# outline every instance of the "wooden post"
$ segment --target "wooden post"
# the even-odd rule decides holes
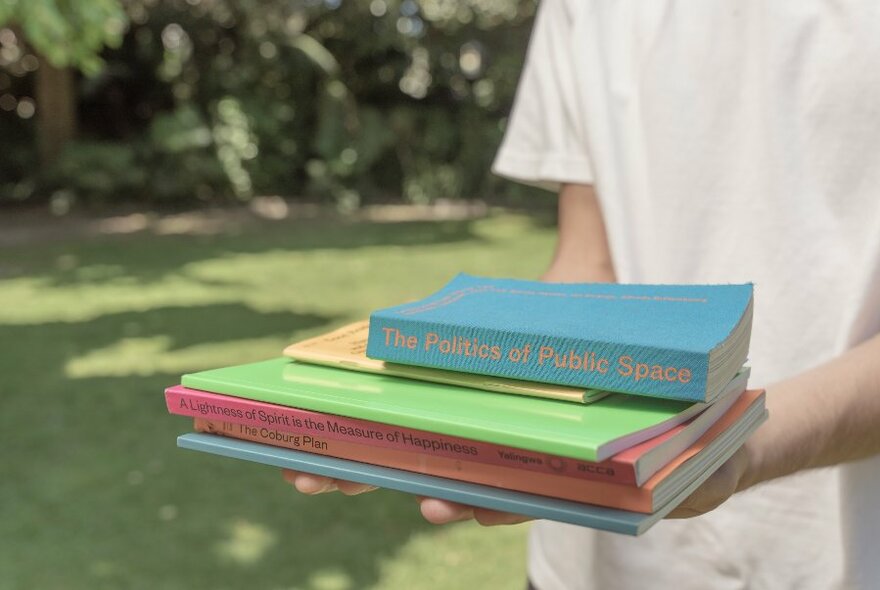
[[[57,68],[41,56],[37,73],[35,94],[37,121],[37,135],[41,164],[46,165],[54,161],[58,156],[67,142],[76,137],[77,125],[75,71],[71,68]]]

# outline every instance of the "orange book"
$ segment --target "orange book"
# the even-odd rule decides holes
[[[244,440],[420,473],[590,504],[599,505],[642,513],[651,513],[659,509],[674,495],[696,477],[706,464],[732,444],[737,444],[762,422],[765,414],[763,391],[751,390],[744,393],[720,419],[688,449],[665,466],[640,487],[587,480],[552,474],[540,474],[515,468],[355,443],[240,424],[196,418],[194,422],[196,431],[218,434]]]

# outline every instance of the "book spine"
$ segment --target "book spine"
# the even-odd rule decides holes
[[[569,478],[606,482],[624,485],[635,484],[636,479],[634,463],[611,460],[596,463],[461,438],[358,419],[344,417],[189,389],[181,386],[166,389],[166,404],[170,413],[195,418],[215,419],[261,429],[320,437],[324,439],[371,445],[380,448],[410,452],[489,465],[503,466],[529,472],[565,476]]]
[[[690,401],[705,401],[708,372],[708,358],[706,354],[608,342],[601,342],[511,331],[489,330],[478,326],[443,324],[381,312],[371,314],[367,350],[367,357],[391,362],[516,379]]]
[[[226,436],[238,439],[387,467],[523,492],[644,513],[652,512],[652,493],[647,489],[548,474],[537,477],[521,469],[461,460],[424,453],[410,452],[336,440],[309,434],[296,434],[275,429],[259,428],[237,423],[196,418],[193,423],[196,431]]]

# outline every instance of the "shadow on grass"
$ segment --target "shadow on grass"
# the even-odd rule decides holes
[[[11,587],[46,588],[361,588],[376,583],[382,564],[416,532],[430,527],[419,518],[413,499],[387,490],[358,497],[306,497],[293,492],[276,469],[177,450],[174,437],[191,429],[188,420],[166,414],[162,389],[178,382],[180,373],[209,366],[242,362],[242,356],[274,356],[295,334],[332,325],[338,316],[288,312],[262,312],[237,302],[192,306],[174,306],[106,314],[88,321],[0,325],[0,371],[3,375],[0,420],[4,445],[4,475],[0,483],[0,536],[25,542],[8,544],[0,555],[0,570]],[[144,276],[161,275],[182,260],[199,258],[163,245],[168,251]],[[106,253],[106,260],[125,260],[129,252],[123,248]],[[146,344],[146,348],[126,348],[126,342]]]
[[[187,308],[159,308],[144,314],[110,314],[89,322],[3,327],[2,368],[5,379],[1,424],[4,434],[5,475],[0,486],[0,533],[5,538],[28,538],[26,543],[9,544],[0,559],[0,570],[18,587],[115,588],[319,587],[362,588],[377,582],[380,565],[418,530],[426,529],[411,498],[385,491],[354,498],[301,496],[284,483],[276,469],[177,450],[175,436],[190,429],[188,419],[166,415],[162,389],[178,381],[180,373],[140,369],[135,361],[121,368],[110,363],[94,368],[92,377],[70,378],[63,369],[79,354],[106,349],[135,322],[141,322],[141,335],[166,335],[173,349],[223,341],[233,345],[259,336],[280,335],[329,322],[334,318],[286,313],[259,313],[242,306],[222,305]],[[52,556],[53,567],[42,567],[48,554]]]
[[[365,312],[369,302],[354,298],[346,262],[357,248],[365,248],[364,265],[394,262],[402,268],[383,268],[416,284],[437,278],[423,260],[438,260],[395,255],[396,247],[471,243],[481,254],[501,243],[497,257],[510,261],[506,246],[539,227],[540,220],[505,219],[502,224],[476,227],[477,221],[378,223],[283,222],[234,234],[209,236],[113,237],[12,248],[2,264],[16,264],[21,282],[0,283],[0,347],[0,426],[4,462],[0,488],[0,538],[20,540],[0,550],[0,588],[123,588],[132,589],[247,588],[358,589],[377,584],[385,567],[416,537],[434,530],[420,518],[414,498],[385,490],[352,498],[340,496],[304,497],[284,483],[276,469],[176,449],[174,437],[191,429],[187,419],[168,415],[161,392],[187,371],[276,356],[285,343]],[[264,297],[252,297],[255,290],[274,288],[272,272],[303,273]],[[291,269],[289,259],[270,256],[274,252],[313,253],[306,266]],[[370,303],[399,296],[393,285],[376,284]],[[294,298],[284,291],[307,279],[313,287],[306,297]],[[215,260],[211,267],[181,276],[186,265]],[[251,278],[260,277],[221,288],[238,275]],[[442,272],[452,272],[461,261],[451,260]],[[16,306],[28,306],[27,314],[15,315]],[[326,257],[321,249],[344,254]]]
[[[318,250],[352,250],[371,247],[445,245],[466,241],[481,241],[473,229],[474,220],[460,220],[397,222],[390,223],[320,220],[295,220],[262,225],[255,231],[240,232],[236,231],[207,236],[131,236],[145,246],[141,249],[117,248],[120,236],[107,236],[77,243],[73,250],[57,243],[50,248],[16,247],[31,265],[55,267],[49,274],[37,277],[48,280],[50,286],[104,282],[123,278],[145,283],[154,282],[192,263],[244,254],[264,254],[268,252],[306,252]],[[26,273],[22,267],[8,266],[3,274],[7,277],[21,276]]]

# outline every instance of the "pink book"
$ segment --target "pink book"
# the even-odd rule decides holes
[[[337,440],[314,434],[299,434],[274,428],[200,418],[195,419],[195,430],[266,444],[404,470],[546,496],[643,513],[652,513],[664,504],[667,497],[693,479],[711,459],[710,455],[740,443],[746,434],[760,423],[763,412],[763,391],[746,391],[732,407],[689,448],[662,468],[641,487],[589,480],[551,473],[538,476],[521,468],[476,462],[468,459],[459,459],[423,452],[405,451],[362,443]],[[702,464],[698,458],[704,450],[706,455]]]
[[[166,403],[170,413],[196,418],[201,418],[318,437],[325,440],[337,440],[408,452],[414,452],[483,464],[514,468],[521,470],[610,483],[642,485],[663,466],[690,447],[738,399],[736,395],[726,396],[689,421],[603,461],[597,463],[418,430],[306,410],[191,389],[178,385],[166,389]]]

